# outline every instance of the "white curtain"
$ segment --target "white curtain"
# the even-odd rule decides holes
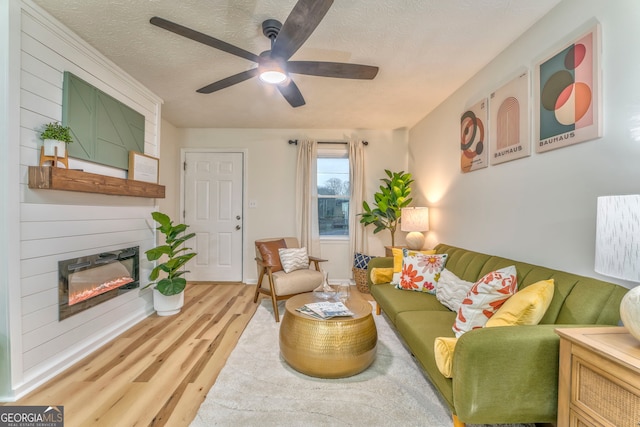
[[[301,246],[306,247],[309,254],[316,256],[321,256],[320,247],[318,216],[317,171],[317,142],[312,140],[299,140],[296,173],[296,230]]]
[[[364,191],[364,145],[362,141],[349,141],[350,197],[349,220],[349,226],[350,240],[349,238],[350,249],[349,253],[353,255],[357,252],[366,253],[367,248],[366,235],[364,227],[359,221],[360,217],[356,214],[361,213]]]

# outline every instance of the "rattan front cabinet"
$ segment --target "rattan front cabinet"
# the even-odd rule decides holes
[[[624,327],[594,327],[592,328],[560,328],[556,330],[560,338],[560,354],[558,404],[558,427],[606,426],[615,427],[640,427],[640,341],[631,336]]]

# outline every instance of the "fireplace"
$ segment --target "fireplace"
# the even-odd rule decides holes
[[[64,319],[131,290],[139,287],[139,248],[138,246],[60,261],[58,265],[59,277],[59,321]]]

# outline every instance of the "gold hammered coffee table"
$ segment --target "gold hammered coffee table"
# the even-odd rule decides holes
[[[309,376],[324,378],[340,378],[354,375],[366,369],[374,361],[377,344],[377,332],[370,303],[359,297],[352,295],[345,304],[355,315],[348,317],[338,317],[324,320],[316,319],[295,310],[307,303],[320,301],[311,293],[306,293],[289,298],[286,303],[286,309],[281,323],[279,339],[281,353],[286,362],[294,369]]]

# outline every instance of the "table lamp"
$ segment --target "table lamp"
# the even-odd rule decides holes
[[[640,195],[598,196],[597,203],[596,245],[595,271],[601,274],[620,279],[636,282],[640,282]],[[631,335],[640,340],[640,287],[636,286],[627,293],[621,302],[620,309],[620,315],[623,323]]]
[[[401,209],[401,230],[409,232],[406,237],[406,241],[408,249],[419,250],[423,248],[425,237],[422,233],[429,230],[429,215],[427,207],[411,207]]]

